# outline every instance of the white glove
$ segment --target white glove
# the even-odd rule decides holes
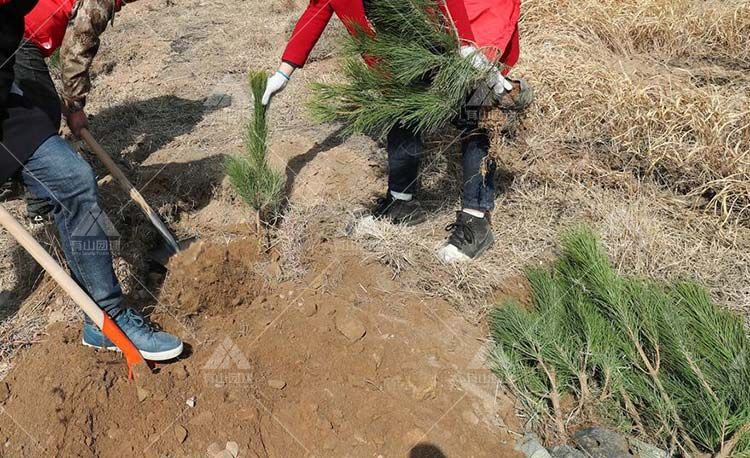
[[[460,54],[463,58],[468,59],[475,68],[481,71],[489,71],[490,73],[487,79],[488,86],[494,90],[496,95],[500,96],[507,91],[511,91],[513,87],[510,81],[505,78],[496,66],[492,64],[484,54],[474,46],[469,45],[461,47]]]
[[[469,60],[472,65],[477,69],[481,71],[491,71],[497,69],[487,58],[483,53],[474,46],[468,45],[460,48],[460,55],[465,59]]]
[[[288,76],[279,70],[268,78],[266,89],[262,99],[262,105],[267,106],[270,102],[272,96],[281,91],[285,88],[287,84],[290,80],[289,76]]]
[[[497,73],[498,81],[493,88],[495,93],[498,97],[503,95],[504,93],[509,92],[513,90],[513,86],[510,80],[507,79],[503,74],[499,72]]]

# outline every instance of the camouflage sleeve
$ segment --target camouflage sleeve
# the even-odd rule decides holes
[[[79,111],[85,106],[86,98],[91,86],[89,71],[100,44],[100,36],[106,28],[108,23],[114,19],[115,9],[115,0],[78,0],[69,21],[60,51],[60,58],[62,78],[62,98],[67,111]]]

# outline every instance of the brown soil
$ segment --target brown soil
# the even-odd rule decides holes
[[[169,266],[170,280],[167,298],[162,299],[163,303],[180,304],[175,308],[169,308],[178,317],[193,317],[197,315],[213,315],[230,310],[246,302],[250,302],[258,296],[263,284],[259,269],[261,260],[260,245],[257,241],[239,240],[225,245],[213,245],[200,241],[191,245],[185,252],[171,260]]]
[[[256,270],[260,258],[257,239],[245,238],[226,243],[199,243],[173,261],[155,318],[169,330],[183,336],[193,352],[180,361],[159,366],[148,381],[128,382],[121,358],[116,353],[98,352],[81,346],[78,325],[51,325],[47,340],[24,353],[0,390],[4,415],[0,417],[0,439],[5,456],[205,456],[212,444],[238,443],[241,456],[276,457],[299,456],[513,456],[510,429],[516,429],[513,402],[502,394],[493,375],[483,367],[482,334],[442,300],[428,300],[402,290],[382,265],[365,263],[341,241],[318,242],[308,254],[310,268],[305,278],[295,282],[271,283],[264,288]],[[188,326],[170,316],[174,312],[190,315],[201,312]],[[194,408],[185,402],[194,397]]]

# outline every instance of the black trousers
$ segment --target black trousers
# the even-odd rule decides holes
[[[490,142],[488,133],[482,129],[477,129],[463,136],[461,144],[463,169],[462,198],[462,207],[480,211],[490,211],[494,209],[495,191],[495,185],[494,181],[496,168],[495,163],[489,156]],[[421,138],[409,130],[396,125],[388,134],[387,145],[389,168],[388,186],[390,191],[413,194],[417,191],[418,184],[420,159],[423,151],[423,142]]]
[[[24,92],[24,97],[33,105],[41,109],[49,118],[56,130],[59,131],[61,120],[61,103],[47,65],[43,56],[37,46],[30,42],[24,41],[18,51],[14,68],[16,85]]]

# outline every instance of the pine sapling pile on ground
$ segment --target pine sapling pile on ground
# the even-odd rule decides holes
[[[254,99],[254,110],[253,117],[247,125],[245,135],[245,154],[241,156],[228,158],[226,165],[226,172],[234,189],[242,198],[245,202],[256,210],[263,221],[269,221],[273,219],[280,207],[282,201],[285,178],[282,174],[271,168],[267,161],[267,149],[268,129],[266,115],[266,108],[261,101],[266,87],[267,75],[262,72],[253,72],[249,77],[251,89]]]
[[[367,14],[375,34],[361,29],[345,39],[343,46],[345,83],[335,84],[314,84],[310,108],[315,118],[322,122],[343,122],[346,135],[361,133],[384,136],[396,123],[408,127],[423,135],[440,131],[459,115],[467,98],[487,76],[489,71],[476,70],[470,62],[459,55],[459,41],[451,22],[441,13],[436,0],[378,0],[370,2]]]
[[[750,343],[740,318],[716,306],[702,287],[689,282],[666,284],[622,275],[614,269],[594,234],[589,229],[579,228],[563,237],[561,256],[551,268],[535,268],[526,272],[532,293],[532,304],[528,307],[515,302],[506,303],[491,314],[491,331],[495,343],[490,358],[493,369],[518,397],[530,418],[545,418],[549,420],[537,425],[542,430],[550,424],[557,438],[565,441],[569,427],[589,420],[610,425],[628,434],[634,434],[688,457],[710,452],[716,456],[750,456]]]

